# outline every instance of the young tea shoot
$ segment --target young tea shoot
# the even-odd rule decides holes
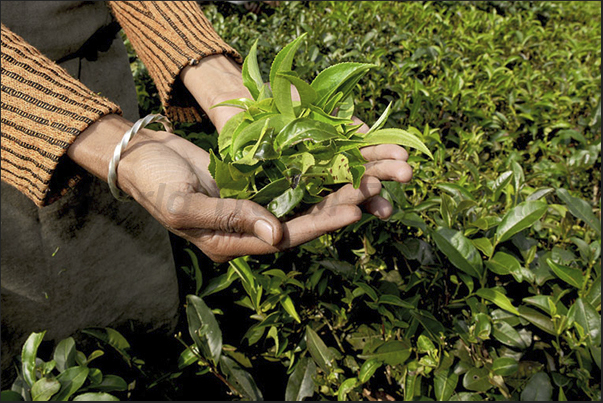
[[[244,61],[242,73],[244,83],[253,97],[229,100],[215,106],[235,106],[244,110],[228,121],[219,136],[218,143],[220,158],[212,152],[209,169],[219,188],[221,197],[228,198],[249,199],[267,207],[276,217],[282,217],[293,211],[300,203],[309,204],[318,203],[334,189],[329,186],[350,183],[357,189],[365,172],[365,160],[359,150],[363,147],[381,144],[396,144],[417,149],[431,157],[431,153],[418,137],[402,129],[382,128],[388,118],[391,104],[367,133],[359,131],[361,125],[355,125],[352,119],[354,113],[353,88],[374,65],[362,63],[342,63],[331,66],[320,72],[309,85],[292,68],[294,57],[306,34],[303,34],[283,48],[277,55],[271,65],[269,85],[263,82],[257,59],[257,39]],[[300,100],[293,99],[291,86],[295,86]]]

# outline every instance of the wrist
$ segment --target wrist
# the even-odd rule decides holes
[[[252,97],[248,90],[243,84],[241,69],[233,60],[226,56],[221,54],[207,57],[202,59],[197,65],[185,67],[181,72],[180,77],[185,86],[193,96],[219,131],[225,122],[221,121],[220,116],[224,116],[224,109],[218,113],[216,109],[211,109],[212,106],[229,99],[245,97],[251,99]],[[233,114],[240,112],[240,109],[234,108]]]
[[[72,160],[92,174],[107,182],[107,175],[109,164],[116,146],[121,140],[125,132],[131,128],[133,124],[126,119],[116,114],[110,114],[102,117],[82,131],[68,149],[67,154]]]
[[[114,114],[104,116],[95,122],[80,134],[69,148],[67,154],[72,160],[92,174],[104,181],[108,182],[108,173],[110,162],[113,157],[115,149],[122,140],[127,131],[131,129],[134,124],[121,116]],[[135,192],[136,174],[136,166],[142,155],[139,150],[142,145],[159,140],[166,141],[171,134],[166,132],[158,132],[142,128],[131,139],[122,153],[117,166],[116,184],[119,189],[132,196]]]

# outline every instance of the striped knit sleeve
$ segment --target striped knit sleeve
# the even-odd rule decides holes
[[[1,33],[1,179],[26,195],[38,206],[49,205],[78,181],[77,167],[66,155],[67,150],[79,134],[105,114],[122,113],[118,106],[94,93],[2,24]]]
[[[180,71],[190,63],[194,64],[203,57],[219,54],[225,54],[242,64],[242,57],[219,37],[195,1],[109,1],[109,5],[128,38],[148,70],[155,83],[166,114],[170,119],[183,122],[192,122],[201,120],[202,111],[192,96],[179,79]]]

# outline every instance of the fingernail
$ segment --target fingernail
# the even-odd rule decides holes
[[[263,220],[258,220],[254,225],[254,233],[262,240],[270,245],[274,245],[274,232],[271,225],[267,221]]]

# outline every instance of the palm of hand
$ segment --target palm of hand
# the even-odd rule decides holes
[[[122,160],[119,178],[134,178],[135,183],[119,183],[130,191],[131,195],[169,230],[193,243],[214,261],[223,262],[242,255],[272,253],[302,244],[323,234],[343,227],[359,220],[361,216],[359,205],[364,205],[368,211],[385,219],[391,213],[391,205],[378,196],[381,189],[380,180],[401,180],[395,175],[404,174],[403,182],[409,180],[410,167],[404,162],[407,154],[397,146],[377,146],[364,149],[365,157],[370,161],[367,165],[367,175],[358,189],[354,189],[351,184],[343,187],[303,214],[289,221],[282,223],[262,206],[247,200],[221,199],[216,185],[208,170],[209,154],[187,140],[166,132],[143,131],[128,149]]]

